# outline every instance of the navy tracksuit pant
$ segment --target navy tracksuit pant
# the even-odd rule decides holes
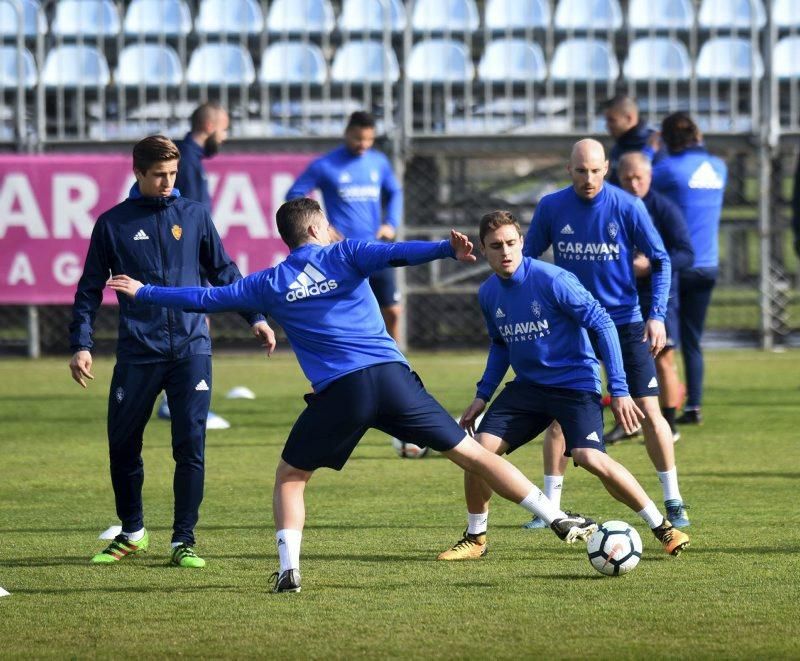
[[[699,267],[681,271],[679,277],[680,340],[684,363],[687,387],[686,409],[699,408],[702,404],[704,365],[701,343],[706,317],[718,271],[716,267]]]
[[[144,526],[141,490],[144,478],[144,468],[141,454],[145,427],[152,413],[155,401],[162,389],[167,393],[171,415],[173,457],[176,463],[173,483],[174,503],[173,542],[195,543],[193,531],[199,517],[199,507],[203,497],[205,432],[211,392],[211,356],[196,355],[180,360],[143,364],[116,363],[110,389],[108,412],[108,431],[111,475],[118,515],[124,532],[136,532]]]

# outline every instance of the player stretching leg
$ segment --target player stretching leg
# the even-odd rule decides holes
[[[270,313],[285,331],[314,393],[305,396],[308,405],[291,430],[276,471],[273,504],[280,569],[275,575],[274,592],[300,591],[300,546],[305,520],[304,491],[316,468],[326,467],[341,470],[366,430],[373,427],[398,438],[436,449],[465,470],[479,474],[494,492],[551,522],[552,530],[565,542],[586,539],[598,528],[593,521],[554,509],[541,491],[510,463],[476,443],[427,392],[388,333],[367,281],[370,274],[386,267],[419,264],[451,256],[467,263],[475,260],[468,237],[453,231],[449,241],[384,244],[346,240],[331,244],[328,222],[316,201],[302,197],[282,205],[277,214],[277,230],[292,252],[280,265],[251,275],[234,287],[200,288],[167,288],[146,286],[125,276],[113,277],[108,286],[133,297],[139,303],[210,312],[254,309]]]
[[[465,410],[460,423],[470,432],[510,365],[517,377],[502,390],[482,420],[475,439],[485,448],[497,454],[508,453],[531,441],[556,420],[562,424],[566,440],[566,453],[575,463],[597,476],[611,495],[637,513],[647,523],[668,554],[677,555],[690,544],[688,536],[671,525],[627,469],[605,453],[598,362],[591,348],[586,330],[594,332],[608,371],[614,417],[629,432],[643,415],[628,393],[619,342],[610,316],[572,274],[560,268],[522,256],[522,240],[519,224],[510,212],[498,211],[483,216],[480,225],[481,250],[494,272],[479,289],[479,301],[491,341],[486,369],[478,385],[476,398]],[[485,555],[487,548],[486,536],[491,488],[476,474],[467,472],[464,477],[469,524],[463,538],[438,558],[442,560],[474,559]]]
[[[536,258],[552,244],[555,264],[571,272],[608,312],[616,327],[621,347],[628,388],[645,417],[642,423],[646,449],[658,476],[668,517],[676,527],[687,527],[689,521],[679,488],[672,433],[661,411],[658,399],[659,391],[654,360],[666,344],[665,318],[671,277],[671,266],[669,256],[641,200],[611,185],[603,185],[608,166],[602,145],[593,139],[578,141],[573,147],[568,168],[572,185],[542,198],[536,209],[523,249],[525,255]],[[637,295],[633,262],[637,249],[649,258],[651,271],[652,301],[647,322],[643,321]],[[566,459],[562,457],[564,438],[560,427],[556,423],[545,436],[546,458],[561,457],[545,469],[549,484],[555,489],[566,469]]]

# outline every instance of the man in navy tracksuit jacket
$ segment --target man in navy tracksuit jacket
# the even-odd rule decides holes
[[[128,299],[119,295],[119,329],[116,364],[110,387],[108,422],[111,476],[122,533],[102,552],[91,558],[95,564],[107,564],[148,549],[149,537],[144,527],[141,492],[144,475],[141,453],[144,430],[158,393],[166,389],[172,408],[172,445],[176,465],[174,481],[175,511],[172,541],[172,563],[188,567],[201,567],[206,563],[194,553],[194,531],[203,494],[205,426],[212,386],[210,337],[204,315],[131,304]],[[69,343],[74,354],[70,364],[73,378],[84,388],[91,375],[94,319],[110,273],[134,273],[145,282],[164,285],[200,285],[200,266],[213,284],[229,284],[242,278],[238,268],[227,255],[207,211],[201,204],[184,199],[173,186],[180,156],[175,144],[161,136],[152,136],[139,142],[132,151],[136,181],[127,199],[100,216],[94,227],[84,268],[75,297]],[[267,326],[262,315],[253,312],[246,317],[257,337],[267,343]]]
[[[643,152],[628,152],[621,157],[618,167],[620,182],[623,189],[642,200],[669,254],[672,268],[672,276],[665,320],[667,342],[663,351],[656,356],[656,368],[660,392],[659,398],[664,416],[671,428],[674,441],[681,437],[675,423],[676,409],[681,403],[681,387],[674,361],[674,350],[679,344],[678,278],[680,272],[691,267],[694,261],[694,253],[689,236],[686,222],[679,207],[668,198],[652,189],[652,167],[650,159]],[[640,252],[633,260],[639,301],[643,316],[648,316],[652,301],[651,267],[649,259]],[[606,443],[623,438],[624,431],[618,426],[606,436]]]
[[[656,131],[640,119],[638,106],[634,100],[626,95],[617,95],[606,104],[605,114],[607,130],[615,140],[609,155],[609,181],[613,184],[619,186],[618,163],[623,154],[631,152],[641,152],[655,162],[661,154],[655,151],[652,142]]]
[[[702,144],[702,136],[695,122],[685,113],[680,112],[667,116],[662,122],[662,137],[668,153],[653,168],[653,188],[676,202],[685,217],[695,255],[694,266],[681,272],[679,278],[680,337],[687,383],[687,399],[683,413],[676,422],[685,424],[699,424],[702,420],[701,411],[703,388],[704,364],[701,342],[707,312],[717,277],[719,264],[718,235],[727,178],[727,167],[721,159],[710,154]]]

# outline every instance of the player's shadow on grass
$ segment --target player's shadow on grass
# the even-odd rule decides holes
[[[9,560],[0,560],[0,567],[16,568],[31,567],[52,567],[70,565],[84,565],[89,567],[89,556],[68,556],[41,558],[32,558]]]
[[[55,595],[67,593],[121,593],[130,594],[143,593],[164,592],[164,586],[135,587],[100,586],[93,588],[77,588],[73,587],[57,588],[25,589],[15,589],[12,594],[21,594],[40,595],[51,594]],[[169,586],[169,593],[194,593],[200,591],[207,591],[218,590],[227,592],[240,590],[242,586],[226,585],[192,585],[190,586]]]

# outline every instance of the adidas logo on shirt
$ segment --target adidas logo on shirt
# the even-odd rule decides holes
[[[289,285],[290,290],[285,297],[288,302],[292,302],[312,296],[316,296],[327,293],[332,290],[336,289],[338,285],[335,280],[329,279],[311,264],[306,264],[303,270],[298,276],[294,282]]]
[[[569,224],[566,224],[562,229],[560,233],[566,235],[570,235],[574,234],[574,231]]]
[[[498,307],[496,311],[495,317],[498,318],[505,318],[506,315],[505,314],[502,310],[502,309]]]
[[[600,440],[596,431],[592,431],[588,436],[587,434],[586,440],[592,441],[595,442],[600,443]]]
[[[648,388],[654,388],[658,387],[658,385],[656,377],[652,377],[648,384]]]
[[[713,168],[710,162],[705,161],[695,170],[690,179],[688,185],[692,189],[722,189],[724,185],[723,180]]]
[[[195,387],[195,391],[208,391],[209,387],[206,382],[205,379],[201,379],[201,380]]]
[[[134,235],[133,239],[134,241],[145,240],[149,240],[149,236],[145,233],[143,229],[141,229]]]

